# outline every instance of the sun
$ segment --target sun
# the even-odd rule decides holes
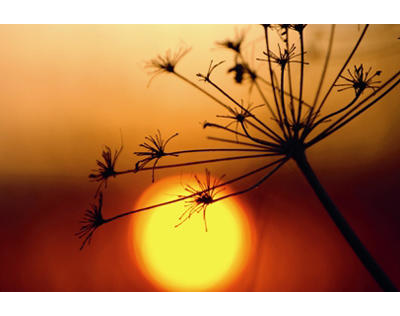
[[[195,214],[181,225],[175,227],[179,222],[179,218],[185,210],[185,203],[181,202],[162,207],[146,212],[136,214],[132,222],[134,256],[145,276],[160,290],[179,291],[201,291],[212,290],[217,291],[226,289],[242,273],[250,254],[252,238],[250,222],[239,203],[233,197],[208,206],[206,213],[208,231],[206,232],[202,213]],[[182,183],[189,184],[196,187],[195,179],[191,176],[181,176],[164,179],[153,184],[143,193],[138,203],[138,207],[159,203],[175,198],[179,195],[187,195]],[[229,193],[227,187],[221,194]]]

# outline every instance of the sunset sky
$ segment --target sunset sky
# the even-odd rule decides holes
[[[132,241],[141,216],[132,215],[99,228],[89,246],[80,251],[81,242],[75,235],[84,212],[93,202],[97,184],[89,181],[88,174],[94,169],[104,147],[119,148],[122,136],[124,148],[118,162],[118,170],[133,168],[138,158],[133,154],[148,135],[154,135],[159,129],[164,137],[179,133],[167,147],[175,150],[231,146],[208,140],[207,136],[223,136],[221,132],[201,128],[204,121],[217,121],[216,115],[224,115],[224,109],[188,85],[174,77],[162,74],[152,79],[145,62],[169,50],[190,46],[191,50],[178,64],[177,70],[209,91],[215,93],[195,76],[198,72],[206,73],[212,58],[215,62],[226,60],[212,76],[237,99],[260,105],[262,101],[255,91],[236,84],[227,70],[233,66],[232,55],[215,43],[245,32],[245,54],[253,66],[262,71],[265,64],[255,58],[263,58],[264,43],[263,28],[254,25],[0,25],[0,141],[2,148],[0,158],[0,199],[1,203],[0,244],[0,291],[145,291],[172,290],[167,286],[157,283],[138,259],[140,240]],[[235,275],[209,288],[227,291],[379,291],[378,287],[346,243],[293,162],[289,163],[256,190],[234,198],[245,232],[238,238],[246,244],[235,262],[240,262]],[[349,125],[309,150],[308,157],[321,181],[360,238],[396,285],[400,287],[400,215],[398,211],[400,114],[399,87]],[[361,64],[383,72],[379,80],[383,81],[400,69],[400,25],[372,25],[349,66]],[[142,194],[151,187],[151,171],[111,178],[104,193],[104,213],[108,217],[147,203]],[[328,43],[330,25],[308,25],[305,33],[306,57],[310,65],[306,66],[305,99],[312,102]],[[325,88],[334,78],[360,34],[361,25],[338,25]],[[232,178],[262,165],[263,158],[206,165],[213,174]],[[179,188],[181,179],[204,171],[205,165],[156,171],[156,182],[173,177]],[[334,110],[338,103],[352,96],[350,91],[339,93],[334,91],[325,110]],[[255,177],[230,186],[227,190],[238,190],[256,182]],[[167,199],[183,194],[170,189],[165,192],[157,189]],[[204,232],[202,220],[190,227]],[[198,155],[196,159],[210,159],[221,155]],[[159,163],[176,163],[176,157],[169,157]],[[274,49],[279,37],[273,37]]]

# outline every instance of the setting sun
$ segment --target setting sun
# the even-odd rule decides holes
[[[206,214],[208,230],[206,233],[202,212],[194,214],[191,218],[179,226],[175,227],[179,222],[179,218],[185,210],[184,202],[166,206],[147,212],[137,214],[133,221],[133,232],[135,255],[144,274],[158,287],[169,290],[186,291],[221,290],[235,279],[242,270],[249,256],[250,242],[250,233],[249,222],[239,204],[233,199],[227,199],[208,206]],[[143,205],[153,204],[161,202],[168,198],[187,193],[181,183],[183,177],[175,177],[162,180],[152,185],[142,196],[138,204]],[[185,182],[192,181],[191,185],[195,186],[195,180],[187,175]]]

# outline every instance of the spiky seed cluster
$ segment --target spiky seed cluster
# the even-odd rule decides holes
[[[80,229],[76,234],[79,238],[79,239],[84,239],[80,248],[82,250],[86,244],[90,244],[92,236],[98,227],[105,223],[105,221],[102,215],[103,199],[103,195],[101,191],[99,195],[98,205],[91,205],[91,209],[86,210],[82,221],[80,222],[82,225]]]
[[[371,75],[370,74],[372,68],[370,67],[368,71],[364,71],[363,63],[357,67],[355,65],[352,73],[349,68],[347,71],[350,77],[346,77],[342,75],[340,77],[349,83],[337,84],[336,86],[344,87],[337,91],[343,91],[349,89],[354,89],[356,96],[360,96],[363,91],[367,89],[371,89],[375,91],[379,87],[378,84],[382,81],[372,81],[376,76],[380,76],[381,72],[380,69]]]
[[[270,50],[267,52],[263,52],[263,54],[267,56],[271,61],[272,62],[277,64],[281,66],[283,70],[287,64],[290,63],[302,63],[301,60],[296,60],[294,59],[302,55],[300,54],[302,53],[295,53],[296,48],[294,44],[291,45],[289,49],[283,49],[283,51],[278,43],[278,48],[279,52],[277,56],[274,52]],[[268,59],[257,58],[257,60],[262,61],[268,61]],[[304,64],[309,64],[305,62],[304,62]]]
[[[244,107],[242,101],[242,107],[238,108],[240,107],[231,108],[231,111],[232,115],[217,115],[217,117],[224,118],[232,120],[229,124],[224,127],[228,127],[230,126],[234,123],[239,124],[244,123],[242,124],[246,124],[246,120],[250,117],[254,115],[252,112],[256,109],[260,107],[264,106],[264,104],[256,105],[257,106],[250,104],[246,107]]]
[[[96,197],[103,183],[106,188],[107,186],[107,181],[110,176],[116,177],[115,166],[119,156],[123,149],[123,146],[121,145],[120,149],[116,150],[113,155],[111,148],[105,145],[105,149],[102,152],[102,157],[104,161],[96,160],[97,164],[100,168],[93,169],[94,173],[89,174],[89,178],[93,181],[100,182],[98,188],[96,192]]]
[[[257,74],[242,63],[236,62],[234,66],[227,70],[228,73],[233,73],[235,82],[240,84],[241,83],[246,79],[251,79],[249,80],[253,81],[257,78]]]
[[[175,68],[177,64],[190,50],[190,48],[185,48],[181,47],[174,53],[170,50],[167,51],[164,56],[160,55],[159,55],[155,58],[150,60],[146,65],[145,67],[154,70],[151,72],[155,75],[166,72],[167,73],[171,73],[175,72]]]
[[[241,63],[237,63],[226,72],[230,73],[233,72],[234,74],[234,78],[235,82],[240,84],[241,83],[243,82],[243,78],[246,71],[245,67]]]
[[[166,152],[165,149],[170,140],[179,135],[176,133],[171,136],[166,140],[162,139],[161,133],[158,129],[154,137],[152,136],[145,136],[146,141],[142,144],[139,145],[147,151],[134,152],[135,155],[140,156],[145,156],[146,158],[139,160],[135,165],[135,172],[136,172],[142,169],[150,162],[154,160],[154,163],[152,169],[152,182],[154,182],[154,171],[157,164],[160,159],[165,156],[179,156],[176,154]]]
[[[240,33],[242,34],[237,34],[235,38],[233,40],[229,39],[222,41],[216,43],[218,46],[232,50],[236,52],[237,53],[241,53],[241,49],[245,36],[244,32]]]
[[[197,175],[194,176],[197,182],[198,188],[194,188],[193,186],[189,185],[185,185],[185,190],[192,195],[195,195],[190,199],[185,202],[185,207],[186,209],[179,218],[179,223],[175,225],[175,228],[179,226],[189,219],[190,219],[193,214],[203,212],[203,219],[205,226],[205,231],[208,232],[206,217],[206,211],[207,207],[215,201],[216,195],[220,193],[223,189],[223,188],[218,189],[217,187],[220,183],[224,175],[219,178],[212,179],[211,175],[208,169],[205,169],[205,182],[201,181]],[[179,197],[183,197],[181,194]]]
[[[289,28],[296,31],[300,33],[302,33],[307,25],[308,24],[289,24]]]

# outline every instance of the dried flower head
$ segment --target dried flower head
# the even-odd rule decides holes
[[[243,99],[241,102],[242,104],[242,108],[238,107],[232,108],[231,115],[217,115],[217,117],[224,118],[232,120],[229,124],[224,127],[228,127],[230,126],[234,123],[236,123],[236,130],[238,126],[238,125],[243,123],[246,127],[246,121],[249,117],[253,116],[253,111],[258,108],[262,106],[264,106],[264,104],[256,105],[248,104],[247,108],[243,106]]]
[[[152,182],[154,182],[154,171],[157,164],[160,159],[165,156],[178,156],[177,154],[164,152],[167,144],[168,144],[170,140],[178,135],[178,133],[176,133],[171,136],[166,140],[162,140],[161,131],[157,130],[158,133],[154,136],[145,136],[146,141],[142,144],[139,145],[147,150],[146,151],[138,152],[134,152],[135,155],[139,156],[143,156],[147,157],[138,161],[135,166],[135,172],[136,172],[142,169],[150,162],[154,160],[154,163],[152,169]]]
[[[99,182],[99,185],[95,195],[96,197],[102,186],[104,184],[105,187],[107,187],[107,182],[108,178],[112,176],[115,177],[116,175],[115,169],[115,165],[119,156],[123,149],[123,145],[121,143],[121,147],[113,153],[110,147],[106,146],[104,150],[102,151],[102,155],[104,162],[97,160],[96,161],[99,168],[93,169],[94,173],[89,174],[89,178],[93,181]]]
[[[206,178],[204,183],[199,179],[197,175],[194,176],[197,182],[198,188],[194,188],[193,186],[189,185],[185,185],[185,190],[194,196],[190,199],[185,202],[185,207],[186,209],[179,218],[179,223],[175,227],[179,226],[187,220],[190,219],[193,214],[203,212],[203,218],[205,226],[205,230],[207,233],[206,211],[207,207],[215,201],[216,195],[220,193],[223,189],[223,188],[218,189],[217,187],[220,183],[224,176],[224,175],[219,178],[212,179],[209,170],[205,169]],[[179,197],[183,197],[181,194]]]
[[[279,54],[278,55],[273,52],[270,50],[267,52],[263,52],[263,54],[267,56],[271,61],[272,62],[277,64],[281,66],[283,70],[287,64],[290,63],[303,63],[299,60],[293,60],[301,55],[301,53],[295,53],[296,48],[294,44],[291,45],[289,49],[284,48],[282,52],[282,50],[279,44],[278,45]],[[257,58],[257,60],[262,61],[268,61],[268,59],[265,59]],[[305,62],[304,62],[304,64],[309,64]]]
[[[253,82],[257,77],[257,76],[255,72],[251,70],[243,64],[238,62],[236,62],[234,66],[230,68],[227,72],[230,73],[234,73],[234,78],[235,82],[241,84],[245,79],[249,79]]]
[[[354,89],[356,96],[359,96],[366,89],[371,89],[375,91],[379,86],[376,85],[382,81],[373,81],[373,79],[381,74],[380,70],[376,71],[374,74],[370,75],[371,67],[365,73],[364,68],[362,63],[359,67],[354,66],[354,70],[352,73],[348,68],[347,71],[350,77],[346,77],[342,75],[340,77],[348,82],[343,84],[336,84],[336,86],[340,86],[344,88],[342,88],[337,91],[343,91],[349,89]]]
[[[270,28],[273,30],[275,30],[283,42],[287,43],[288,39],[289,30],[293,30],[301,34],[307,25],[308,24],[276,24],[272,25],[268,24],[267,25],[263,24],[262,26],[265,28]]]
[[[86,210],[82,221],[80,222],[82,225],[79,231],[75,234],[80,239],[84,238],[80,250],[82,250],[86,244],[90,244],[92,236],[96,229],[106,222],[102,215],[103,195],[101,191],[99,195],[98,205],[91,204],[91,209]]]
[[[302,33],[307,25],[308,24],[289,24],[289,26],[288,27],[293,30],[298,31],[296,32]]]
[[[190,48],[186,48],[181,47],[174,53],[169,49],[163,56],[159,55],[155,58],[151,59],[144,67],[152,70],[151,73],[153,76],[148,83],[150,84],[153,78],[158,75],[162,73],[175,73],[175,68],[177,64],[190,50]]]
[[[239,84],[243,82],[243,78],[246,71],[245,67],[240,63],[236,63],[236,64],[226,72],[230,73],[233,72],[234,74],[234,79],[236,83],[240,83]]]
[[[241,47],[245,38],[245,33],[243,32],[239,33],[241,34],[237,34],[233,40],[228,39],[223,41],[217,42],[216,44],[221,47],[229,49],[235,51],[235,52],[240,54],[241,52]]]

